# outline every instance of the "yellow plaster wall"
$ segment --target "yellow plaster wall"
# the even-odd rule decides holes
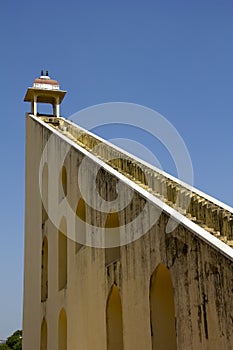
[[[106,307],[109,293],[114,283],[118,286],[121,299],[124,350],[152,350],[150,315],[150,283],[151,277],[157,266],[162,263],[169,269],[174,291],[174,301],[177,348],[181,350],[211,349],[209,350],[233,349],[233,336],[232,321],[233,309],[232,300],[233,278],[232,262],[216,250],[199,239],[180,224],[171,234],[165,234],[165,229],[168,218],[164,213],[153,227],[141,238],[126,246],[121,247],[119,260],[105,266],[105,249],[82,246],[77,251],[75,241],[67,238],[67,286],[59,291],[58,284],[58,228],[49,220],[42,226],[42,210],[39,189],[38,169],[42,151],[51,132],[28,116],[27,121],[26,165],[25,269],[24,274],[23,348],[25,350],[40,350],[41,326],[44,318],[47,324],[48,349],[54,350],[58,349],[59,329],[59,314],[63,308],[67,316],[67,350],[107,350]],[[83,155],[72,147],[64,164],[67,174],[67,198],[75,213],[81,196],[78,186],[77,170]],[[48,241],[48,299],[41,303],[41,249],[44,236]],[[87,206],[85,214],[88,220],[104,225],[106,217],[102,218]],[[107,183],[104,175],[100,180],[100,185],[104,186],[110,198],[114,187],[115,179],[110,176]],[[136,214],[128,210],[119,216],[120,225],[129,220]],[[57,136],[56,143],[58,158],[65,142]],[[87,192],[93,196],[92,186],[87,182]],[[135,207],[140,207],[140,198],[135,196]],[[142,221],[139,229],[143,230],[146,221]],[[67,221],[67,230],[69,230],[69,221]],[[61,214],[66,218],[66,213]]]

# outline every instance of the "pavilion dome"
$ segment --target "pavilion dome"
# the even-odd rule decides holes
[[[58,81],[51,79],[48,74],[48,71],[46,71],[46,75],[43,74],[43,71],[41,71],[41,75],[40,77],[35,79],[34,82],[33,86],[34,88],[50,90],[58,90],[60,89]]]

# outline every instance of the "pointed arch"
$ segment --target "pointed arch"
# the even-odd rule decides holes
[[[84,200],[82,199],[84,198],[80,198],[78,204],[76,211],[76,216],[82,221],[78,220],[76,222],[76,237],[75,252],[77,253],[86,241],[86,205]]]
[[[41,329],[40,346],[40,350],[47,350],[47,323],[45,318],[44,317],[41,325]]]
[[[118,287],[114,284],[111,289],[107,300],[106,313],[106,320],[107,342],[107,350],[123,350],[123,329],[122,312],[122,308],[121,299]]]
[[[119,217],[117,212],[112,212],[107,215],[105,223],[105,229],[110,229],[112,230],[109,232],[106,231],[106,245],[111,244],[113,245],[113,248],[105,248],[105,265],[107,266],[113,262],[114,262],[120,259],[120,234],[119,225],[120,227],[119,221]]]
[[[67,226],[66,219],[63,217],[60,224],[58,238],[58,289],[60,290],[66,287],[67,283]]]
[[[41,197],[42,213],[42,226],[44,225],[48,218],[48,165],[49,164],[45,163],[42,172],[42,184],[41,193],[42,199]]]
[[[67,318],[66,313],[64,309],[63,308],[60,312],[59,316],[58,325],[58,350],[67,350]]]
[[[166,266],[160,263],[153,273],[151,277],[150,284],[150,309],[152,344],[152,349],[155,350],[177,350],[176,338],[175,318],[174,295],[172,281],[171,277],[170,272]]]
[[[59,202],[67,196],[67,171],[65,166],[63,165],[60,173],[59,186]]]
[[[48,296],[48,241],[46,237],[44,237],[42,245],[41,258],[41,301],[43,302],[47,300]]]

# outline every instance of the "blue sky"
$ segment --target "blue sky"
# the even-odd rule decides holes
[[[48,69],[51,76],[59,80],[62,88],[68,91],[62,106],[62,114],[67,117],[85,107],[105,102],[120,101],[140,104],[156,110],[167,118],[176,128],[184,139],[192,158],[196,187],[228,204],[233,205],[232,166],[233,132],[233,1],[222,0],[190,1],[191,0],[97,1],[31,1],[2,1],[0,15],[1,49],[1,135],[2,163],[1,167],[2,199],[0,204],[1,220],[0,271],[1,281],[0,304],[0,338],[5,338],[16,329],[21,327],[22,309],[23,267],[24,194],[25,128],[25,114],[29,109],[29,105],[23,102],[25,91],[39,74],[41,69]],[[124,136],[125,130],[116,128],[116,136],[113,129],[103,128],[97,131],[106,138]],[[169,173],[173,171],[165,156],[159,154],[160,148],[155,147],[154,152]],[[148,141],[146,137],[131,134],[141,142],[148,146]]]

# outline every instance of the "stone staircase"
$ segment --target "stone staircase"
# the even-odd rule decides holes
[[[221,203],[190,186],[154,167],[130,155],[126,152],[81,128],[69,121],[62,118],[40,117],[40,119],[47,123],[67,137],[99,158],[107,164],[157,197],[165,203],[179,212],[233,248],[233,209]]]

